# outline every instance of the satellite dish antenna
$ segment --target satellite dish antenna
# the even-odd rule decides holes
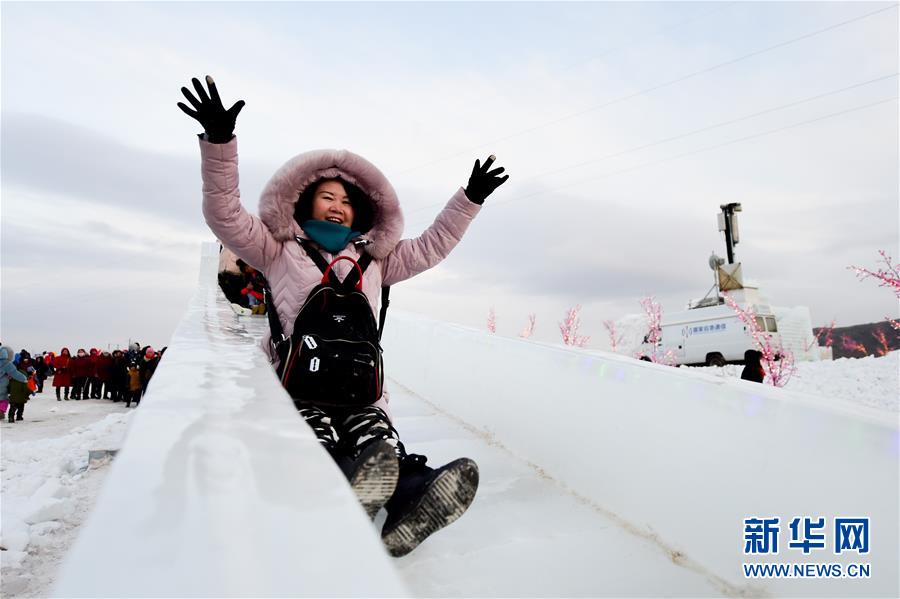
[[[709,266],[713,271],[717,271],[718,267],[724,264],[725,260],[719,257],[713,252],[710,256],[708,262]]]

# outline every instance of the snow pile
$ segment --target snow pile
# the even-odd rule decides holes
[[[644,336],[648,333],[649,328],[647,316],[644,314],[630,314],[622,317],[614,322],[616,335],[620,339],[617,344],[617,354],[633,357],[640,347],[643,341]],[[604,349],[610,351],[610,344],[608,333]]]
[[[107,470],[108,459],[88,461],[91,450],[115,450],[121,446],[131,415],[122,405],[103,400],[57,403],[45,393],[27,403],[24,421],[13,424],[3,422],[2,459],[0,470],[2,478],[2,522],[0,526],[0,544],[5,550],[0,553],[3,596],[46,595],[59,563],[94,504]]]
[[[819,361],[797,361],[796,371],[785,387],[788,390],[832,398],[836,398],[895,412],[900,412],[900,350],[881,357],[826,359]],[[619,341],[617,355],[633,356],[639,348],[643,337],[647,330],[647,318],[641,314],[632,314],[615,321],[616,333],[623,339]],[[693,369],[726,378],[740,378],[743,365],[727,365],[723,367],[689,367]]]
[[[785,387],[789,390],[820,396],[836,398],[895,412],[900,412],[900,351],[896,351],[882,357],[869,356],[862,358],[842,358],[832,361],[798,362],[796,371]],[[698,367],[694,369],[727,378],[739,378],[743,367],[739,365],[727,365],[721,368],[711,367]]]

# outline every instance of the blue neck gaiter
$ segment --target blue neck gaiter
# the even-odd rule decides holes
[[[310,220],[305,221],[301,224],[301,228],[306,232],[310,239],[318,244],[330,253],[335,254],[342,250],[355,238],[361,236],[360,232],[352,230],[348,227],[328,221],[316,220]]]

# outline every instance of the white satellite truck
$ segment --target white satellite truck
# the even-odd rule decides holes
[[[661,334],[657,346],[657,355],[664,355],[670,351],[676,364],[722,366],[728,363],[743,363],[746,350],[756,349],[757,345],[751,336],[748,326],[743,323],[733,309],[724,304],[695,306],[685,311],[664,314],[661,323]],[[773,346],[780,342],[775,317],[769,305],[744,302],[738,302],[739,307],[753,309],[761,334],[771,338]],[[643,351],[650,349],[645,346]]]
[[[768,302],[764,301],[757,288],[744,285],[740,262],[734,262],[733,246],[739,242],[736,213],[741,211],[741,205],[736,203],[719,206],[722,211],[719,215],[719,230],[725,233],[728,262],[713,253],[709,260],[710,267],[715,273],[715,283],[704,298],[696,302],[688,302],[688,310],[663,314],[660,324],[661,329],[656,346],[656,355],[665,355],[670,352],[676,365],[698,365],[723,366],[728,363],[743,364],[746,350],[758,348],[748,326],[743,323],[735,310],[728,306],[721,294],[727,292],[741,309],[753,311],[760,334],[770,339],[773,346],[780,345],[781,341],[774,313]],[[640,351],[647,356],[653,349],[645,338]]]

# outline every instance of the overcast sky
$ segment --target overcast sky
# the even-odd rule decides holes
[[[192,76],[214,75],[224,102],[247,101],[237,123],[243,204],[254,213],[263,184],[280,165],[300,152],[323,147],[349,148],[377,164],[397,188],[406,216],[406,236],[418,235],[457,187],[465,185],[475,158],[495,152],[511,179],[491,197],[459,247],[441,266],[392,289],[392,306],[483,328],[493,306],[501,335],[517,335],[531,312],[537,313],[536,338],[555,342],[566,307],[584,305],[582,333],[593,336],[592,347],[607,347],[601,321],[640,311],[639,299],[652,294],[671,312],[706,293],[714,281],[706,259],[726,251],[715,217],[722,203],[742,202],[737,260],[775,306],[809,305],[814,325],[852,325],[898,315],[894,295],[872,282],[857,282],[848,265],[876,266],[879,248],[898,258],[898,9],[895,3],[376,3],[2,3],[2,35],[2,198],[0,324],[3,344],[35,350],[125,345],[130,338],[158,346],[166,345],[196,287],[200,242],[214,239],[202,220],[197,124],[175,107]]]

